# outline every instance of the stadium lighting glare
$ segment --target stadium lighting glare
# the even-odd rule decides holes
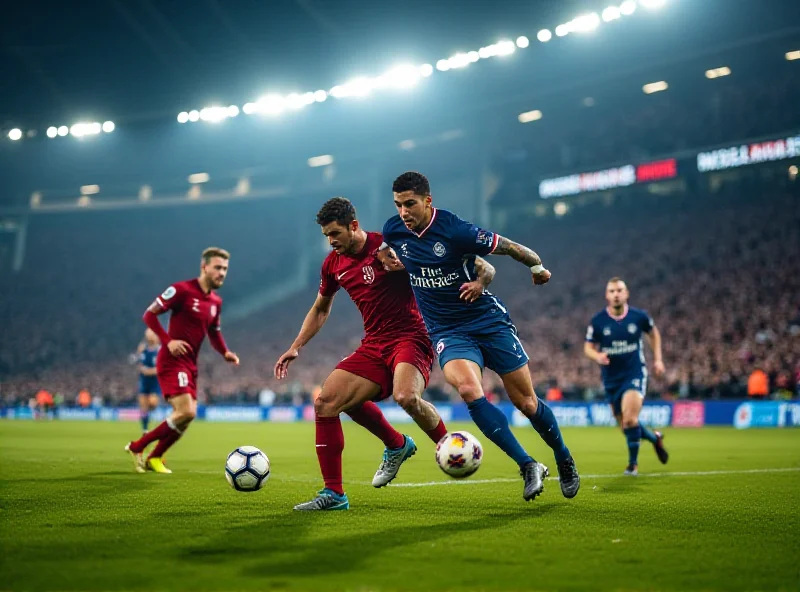
[[[200,112],[196,110],[193,110],[188,113],[189,121],[193,122],[197,122],[200,118]]]
[[[189,116],[188,112],[183,112],[179,113],[177,117],[177,121],[180,123],[187,123],[189,120]]]
[[[53,138],[57,137],[58,133],[58,129],[56,127],[52,126],[48,128],[46,133],[48,137],[49,138]]]
[[[563,37],[569,34],[570,30],[569,25],[567,24],[561,24],[556,27],[555,32],[558,37]]]
[[[229,116],[227,107],[214,106],[203,108],[200,112],[200,119],[206,122],[215,123],[221,122]]]
[[[291,93],[287,95],[284,101],[287,108],[293,109],[297,110],[303,108],[306,104],[304,100],[303,96],[296,93]]]
[[[542,118],[542,112],[539,110],[531,110],[533,111],[524,112],[518,115],[518,121],[521,123],[527,123],[539,120]]]
[[[427,64],[424,64],[419,67],[419,71],[420,75],[424,77],[428,77],[432,75],[434,70],[434,67],[430,64],[425,63]]]
[[[116,126],[115,125],[113,121],[105,121],[102,125],[102,131],[106,133],[110,133],[114,131]]]
[[[69,128],[69,133],[75,137],[81,137],[99,134],[102,130],[101,124],[97,122],[80,122],[73,125]]]
[[[626,16],[630,16],[635,12],[636,8],[636,2],[633,0],[626,0],[620,5],[619,9],[621,14]]]
[[[795,51],[790,51],[785,54],[785,57],[787,61],[789,61],[800,60],[800,50],[793,50]]]
[[[504,40],[496,44],[497,50],[497,55],[508,55],[513,54],[516,50],[516,46],[512,41],[508,40]]]
[[[583,33],[590,32],[598,28],[600,24],[600,17],[595,13],[590,13],[588,14],[580,15],[568,23],[569,31]]]
[[[205,183],[210,180],[210,174],[203,172],[189,175],[187,178],[188,183],[193,185]]]
[[[398,147],[402,150],[408,151],[412,150],[416,147],[416,143],[413,140],[410,139],[402,141],[398,144]]]
[[[149,201],[152,197],[152,187],[148,185],[142,185],[139,190],[138,195],[138,199],[141,201]]]
[[[664,81],[658,81],[651,83],[645,84],[643,87],[643,92],[646,94],[652,94],[658,92],[664,91],[668,89],[668,84]]]
[[[469,58],[467,54],[462,53],[458,53],[451,57],[448,61],[450,68],[453,69],[462,68],[467,66],[471,63]]]
[[[440,71],[445,72],[449,70],[450,68],[449,60],[441,59],[437,61],[436,68]]]
[[[249,102],[244,105],[242,109],[245,114],[250,115],[251,115],[257,112],[257,108],[255,104],[256,103]],[[187,118],[188,120],[188,116],[187,114]]]
[[[545,43],[552,39],[552,34],[550,30],[546,29],[541,29],[537,34],[537,38],[540,42]]]
[[[92,185],[85,185],[80,187],[80,191],[82,195],[93,195],[99,193],[100,189],[99,185],[94,184]]]
[[[478,51],[479,57],[485,59],[496,55],[496,48],[493,44],[492,46],[483,47]]]
[[[617,19],[621,18],[621,13],[619,8],[615,6],[610,6],[603,10],[602,15],[602,19],[606,22],[610,22]]]
[[[554,205],[554,214],[558,217],[563,216],[568,213],[569,208],[567,204],[563,202],[556,202]]]
[[[324,90],[317,90],[317,91],[313,93],[314,100],[319,103],[323,102],[327,99],[328,95],[328,93]]]
[[[68,126],[62,125],[57,129],[58,136],[63,137],[67,136],[69,132],[69,130]]]
[[[21,139],[23,134],[22,135],[22,131],[18,128],[13,128],[15,129],[11,129],[8,133],[8,138],[13,141],[16,141]]]
[[[227,109],[227,116],[230,117],[235,117],[239,115],[240,111],[239,107],[235,105],[230,105]]]
[[[666,4],[666,0],[639,0],[640,4],[644,7],[648,9],[657,9],[661,8]]]
[[[530,40],[525,36],[520,36],[516,39],[516,46],[523,49],[529,47],[530,43]]]
[[[313,168],[331,165],[334,161],[333,155],[322,155],[318,156],[309,158],[307,162],[309,167]]]
[[[468,52],[467,57],[470,63],[474,63],[480,60],[481,59],[478,51],[472,51]]]
[[[85,195],[81,195],[78,199],[76,204],[80,207],[89,207],[91,204],[91,199],[89,196]]]
[[[409,65],[402,65],[394,68],[385,74],[383,78],[386,84],[394,88],[410,88],[414,86],[418,83],[420,75],[419,68]]]
[[[707,70],[705,73],[706,78],[713,79],[730,75],[731,71],[729,67],[725,66],[726,67],[721,67]]]
[[[270,94],[259,99],[255,105],[255,109],[259,113],[267,115],[278,115],[283,112],[285,105],[285,101],[281,96],[274,94]]]

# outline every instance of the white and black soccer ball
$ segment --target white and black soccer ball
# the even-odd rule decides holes
[[[259,449],[253,446],[240,446],[228,455],[225,468],[225,476],[229,484],[237,491],[246,492],[256,491],[262,488],[270,476],[270,462],[267,456]]]
[[[476,437],[465,431],[456,431],[445,435],[438,443],[436,449],[436,459],[439,466],[445,473],[454,478],[465,478],[475,473],[481,465],[483,454],[482,445]]]

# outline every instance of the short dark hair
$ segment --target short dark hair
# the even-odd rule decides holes
[[[430,195],[430,185],[426,176],[418,172],[413,171],[409,171],[402,174],[395,179],[392,189],[393,193],[400,193],[412,190],[415,195],[426,196]]]
[[[336,222],[343,226],[347,226],[357,219],[356,210],[352,203],[347,199],[343,197],[334,197],[323,204],[316,216],[316,223],[321,226]]]

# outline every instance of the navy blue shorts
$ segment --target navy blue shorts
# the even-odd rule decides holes
[[[514,325],[508,322],[499,322],[475,329],[455,329],[431,333],[431,339],[437,354],[440,366],[442,370],[447,362],[457,359],[471,360],[482,368],[487,367],[501,375],[507,374],[528,364],[529,358],[519,339]]]
[[[621,383],[610,386],[605,386],[607,401],[612,405],[613,411],[616,416],[621,415],[622,411],[621,407],[624,394],[630,390],[639,392],[643,399],[646,395],[647,381],[647,376],[637,376],[629,379]]]
[[[152,394],[161,395],[161,389],[158,380],[156,376],[144,376],[140,375],[139,380],[139,394],[145,395]]]

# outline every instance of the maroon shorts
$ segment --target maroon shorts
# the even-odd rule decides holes
[[[164,398],[167,399],[174,396],[189,393],[193,399],[197,400],[197,366],[191,362],[187,361],[170,360],[168,363],[163,363],[159,360],[157,363],[157,375],[160,387]]]
[[[336,368],[346,371],[369,380],[379,385],[382,393],[375,399],[379,401],[391,397],[393,388],[393,376],[396,366],[400,363],[409,363],[419,370],[422,375],[427,386],[430,373],[435,358],[432,346],[429,339],[425,337],[412,337],[384,343],[368,342],[363,344],[352,354],[343,359]]]

